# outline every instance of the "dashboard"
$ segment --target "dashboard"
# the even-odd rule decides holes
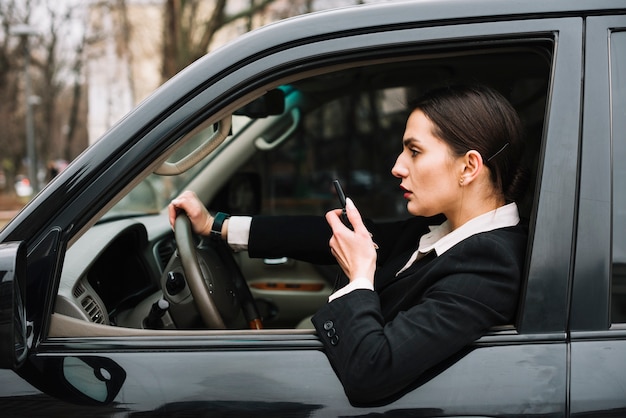
[[[137,319],[145,317],[153,299],[160,297],[159,280],[167,263],[176,250],[173,234],[168,222],[161,215],[109,221],[97,224],[84,234],[67,252],[55,305],[55,312],[98,324],[140,328],[142,321]]]

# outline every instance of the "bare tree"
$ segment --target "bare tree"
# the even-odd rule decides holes
[[[23,81],[24,71],[24,54],[30,50],[25,43],[29,41],[26,37],[16,37],[12,35],[12,29],[16,23],[29,24],[29,16],[24,14],[24,7],[18,5],[15,0],[0,2],[0,71],[0,129],[3,133],[0,137],[0,148],[2,152],[0,156],[0,169],[5,174],[7,185],[13,184],[15,176],[22,168],[22,164],[25,154],[25,126],[24,121],[25,115],[24,108],[25,98],[21,93],[20,87]],[[24,5],[26,9],[30,8],[32,1],[26,0]],[[7,186],[7,191],[11,189]]]
[[[59,41],[60,29],[69,17],[67,13],[60,13],[47,3],[48,23],[46,30],[43,34],[41,45],[42,57],[35,61],[40,70],[38,94],[39,98],[39,122],[37,126],[38,150],[37,154],[40,158],[40,165],[50,159],[52,145],[58,142],[59,129],[56,108],[57,99],[63,88],[63,84],[59,77],[61,63],[57,54]]]
[[[67,161],[72,160],[86,145],[87,134],[86,117],[86,100],[83,87],[84,83],[83,71],[84,65],[84,51],[87,40],[86,34],[83,33],[82,39],[77,45],[75,51],[75,59],[71,70],[73,77],[73,81],[71,89],[71,98],[69,104],[69,110],[66,127],[63,131],[65,134],[65,142],[62,148],[62,158]],[[82,142],[78,136],[82,132]]]
[[[240,19],[246,19],[248,31],[253,27],[252,19],[254,15],[262,12],[271,4],[278,0],[249,0],[249,6],[232,14],[227,14],[227,0],[215,0],[211,3],[200,0],[165,0],[164,4],[163,49],[162,76],[163,81],[167,80],[191,63],[206,54],[217,32],[224,27]]]
[[[25,139],[25,119],[26,99],[33,106],[34,122],[34,140],[38,165],[34,169],[45,167],[46,161],[61,158],[70,160],[86,147],[86,141],[76,141],[76,129],[72,130],[71,125],[77,126],[84,117],[71,112],[85,111],[84,106],[74,108],[67,98],[70,84],[76,89],[76,83],[83,84],[84,76],[75,74],[82,69],[82,47],[73,48],[67,41],[75,39],[76,13],[82,6],[79,1],[60,4],[53,0],[0,0],[0,128],[4,134],[0,137],[1,167],[10,184],[17,173],[24,172],[23,162],[26,152]],[[11,28],[23,23],[37,29],[39,33],[35,36],[11,36]],[[25,53],[29,53],[29,78],[32,82],[31,97],[24,97],[24,65]],[[83,95],[82,86],[77,89],[78,97]],[[25,42],[29,42],[29,48],[25,49]],[[67,141],[75,146],[67,147]]]
[[[39,97],[38,150],[40,158],[40,166],[48,166],[58,159],[71,160],[87,146],[86,134],[81,142],[77,135],[79,121],[86,118],[79,114],[80,110],[86,111],[80,104],[82,99],[84,78],[82,72],[84,57],[82,53],[85,40],[84,27],[81,34],[76,31],[83,23],[79,17],[84,7],[80,2],[66,3],[62,9],[56,0],[44,0],[41,8],[46,11],[45,28],[42,33],[39,51],[40,56],[36,62],[40,70],[40,76],[38,92]],[[61,41],[69,39],[73,41],[64,43]]]

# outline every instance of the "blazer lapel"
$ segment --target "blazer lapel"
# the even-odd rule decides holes
[[[414,280],[419,280],[419,270],[429,264],[432,260],[436,259],[436,253],[432,251],[413,263],[413,264],[399,274],[396,274],[406,263],[413,251],[412,251],[405,257],[397,257],[398,260],[388,264],[375,279],[375,290],[380,294],[386,290],[391,286],[405,279],[410,277]],[[386,277],[386,280],[380,280],[379,277]]]

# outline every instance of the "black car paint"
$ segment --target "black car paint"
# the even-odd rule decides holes
[[[29,204],[0,234],[0,242],[23,241],[28,249],[27,315],[33,326],[33,346],[26,364],[16,372],[0,369],[0,408],[10,416],[96,414],[105,416],[118,414],[163,415],[189,414],[259,416],[357,416],[361,415],[430,416],[480,415],[502,416],[626,416],[625,370],[626,329],[610,329],[608,317],[608,267],[610,226],[589,219],[610,219],[610,152],[606,31],[611,27],[626,27],[624,2],[544,1],[460,1],[456,2],[393,3],[315,14],[282,22],[243,37],[204,58],[166,84],[77,159]],[[529,255],[529,278],[520,305],[516,330],[499,331],[487,336],[428,376],[420,387],[388,405],[357,409],[349,404],[315,337],[308,333],[284,335],[234,335],[205,338],[150,339],[100,338],[48,340],[46,334],[65,246],[101,209],[92,202],[110,200],[124,185],[147,169],[147,164],[175,142],[183,126],[228,106],[279,73],[289,73],[296,65],[302,68],[377,54],[392,54],[426,39],[453,42],[457,34],[464,38],[499,33],[521,36],[555,36],[556,48],[550,114],[546,127],[540,190],[537,197]],[[124,373],[118,394],[109,405],[75,406],[74,402],[94,403],[76,393],[58,365],[65,358],[87,356],[94,362],[111,362]],[[607,278],[600,288],[597,277]],[[237,362],[237,372],[228,367]],[[376,44],[388,46],[383,52]]]

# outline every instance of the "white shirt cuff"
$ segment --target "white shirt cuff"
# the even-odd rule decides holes
[[[250,232],[252,217],[246,216],[231,216],[229,219],[227,241],[230,247],[235,251],[242,251],[248,249],[249,236]]]
[[[332,301],[353,291],[359,289],[374,290],[372,282],[368,279],[364,277],[358,277],[342,288],[338,290],[329,296],[328,302],[332,302]]]

